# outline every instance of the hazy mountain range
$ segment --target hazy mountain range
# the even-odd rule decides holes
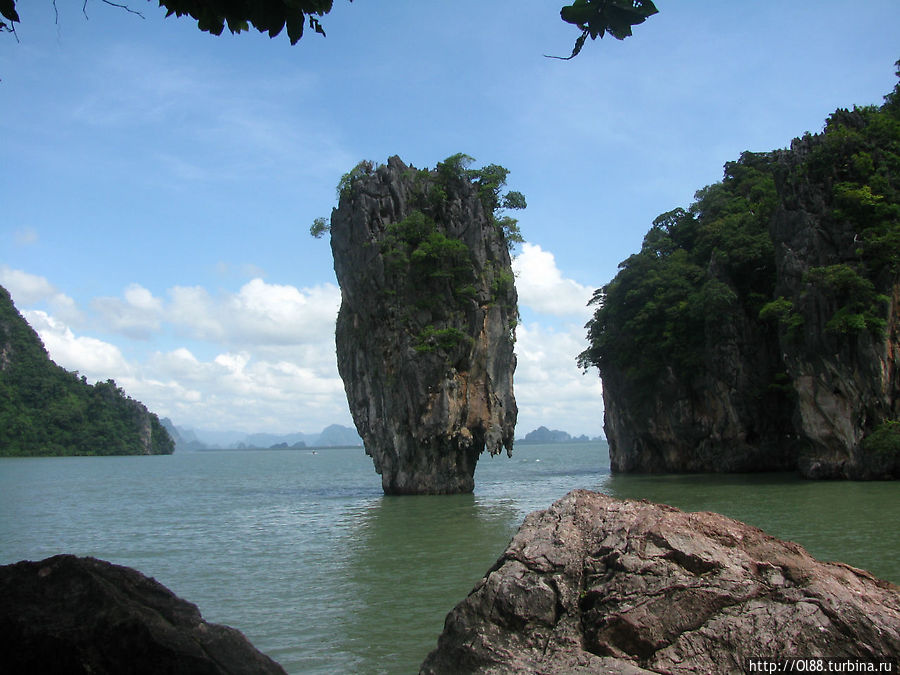
[[[176,426],[167,418],[161,421],[175,441],[177,451],[191,451],[213,449],[266,449],[275,448],[284,449],[362,446],[362,440],[354,428],[335,424],[328,426],[319,433],[308,433],[298,432],[287,434],[257,433],[249,434],[237,431],[217,431],[196,429]],[[544,425],[515,440],[516,443],[537,444],[583,442],[602,440],[602,438],[590,438],[585,435],[574,437],[565,431],[548,429]]]
[[[253,449],[284,448],[362,446],[362,441],[355,429],[335,424],[327,427],[319,433],[308,433],[298,432],[287,434],[255,433],[251,434],[237,431],[216,431],[178,427],[167,418],[161,421],[176,442],[176,451],[184,451],[214,449]]]

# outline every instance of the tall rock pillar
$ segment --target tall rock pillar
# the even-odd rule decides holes
[[[336,327],[337,361],[354,421],[387,494],[431,494],[472,492],[476,462],[485,449],[495,455],[505,448],[511,454],[517,409],[513,393],[514,349],[517,302],[506,231],[495,214],[497,187],[472,178],[459,162],[441,165],[434,171],[412,169],[395,156],[379,168],[363,162],[342,180],[339,206],[332,212],[330,230],[335,272],[343,295]]]

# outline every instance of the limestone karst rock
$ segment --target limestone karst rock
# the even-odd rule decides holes
[[[472,492],[475,465],[481,452],[511,452],[517,409],[513,393],[514,335],[517,318],[517,299],[510,259],[508,231],[495,213],[505,172],[473,178],[456,156],[431,171],[412,169],[395,156],[378,168],[364,162],[344,178],[338,206],[331,215],[330,233],[335,272],[341,288],[342,301],[336,327],[337,362],[357,430],[388,494],[447,493]]]
[[[618,500],[596,492],[574,490],[546,510],[530,514],[498,561],[468,595],[448,615],[436,649],[425,659],[421,675],[505,674],[640,673],[742,673],[749,657],[839,657],[864,659],[895,658],[900,651],[900,588],[849,565],[816,561],[800,545],[776,539],[751,526],[711,512],[689,513],[644,501]]]
[[[25,561],[0,567],[0,672],[66,675],[73,673],[154,675],[161,672],[176,675],[285,675],[283,668],[253,647],[244,635],[234,628],[205,622],[196,606],[174,595],[169,589],[135,570],[93,558],[59,555],[37,562]]]
[[[612,471],[626,472],[741,471],[797,471],[809,478],[900,479],[900,171],[900,113],[888,107],[835,111],[822,133],[795,139],[790,148],[767,153],[744,153],[737,162],[728,162],[723,181],[698,192],[695,204],[660,216],[646,236],[641,251],[622,263],[620,272],[596,297],[602,304],[590,326],[591,347],[580,358],[600,369]]]

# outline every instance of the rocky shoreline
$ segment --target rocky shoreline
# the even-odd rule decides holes
[[[437,647],[422,664],[421,675],[452,673],[700,673],[743,672],[746,659],[757,657],[825,656],[870,659],[900,655],[900,588],[842,563],[818,562],[797,544],[776,539],[758,529],[712,512],[690,513],[644,501],[620,500],[598,493],[576,489],[546,510],[531,513],[496,564],[447,618]]]
[[[838,657],[853,659],[896,659],[900,653],[900,587],[845,564],[817,561],[799,545],[774,538],[759,529],[715,513],[690,513],[648,501],[622,500],[586,490],[574,490],[547,509],[529,514],[501,557],[464,600],[449,613],[437,645],[421,666],[420,675],[458,674],[667,673],[740,673],[749,658]],[[0,672],[81,673],[207,673],[215,675],[286,672],[235,629],[205,622],[196,607],[135,570],[92,558],[59,555],[39,562],[21,562],[0,567]]]
[[[205,622],[196,606],[181,599],[160,583],[130,568],[89,557],[59,555],[37,562],[24,561],[0,567],[0,672],[49,675],[88,673],[92,675],[160,675],[285,675],[285,671],[274,661],[257,650],[237,629]]]

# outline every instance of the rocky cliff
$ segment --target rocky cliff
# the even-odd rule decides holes
[[[509,252],[515,221],[498,215],[501,207],[524,207],[524,200],[499,195],[507,172],[498,166],[470,172],[463,156],[453,156],[432,171],[412,169],[395,156],[379,167],[363,162],[341,181],[339,205],[332,213],[330,227],[334,267],[343,297],[335,331],[338,363],[354,422],[388,494],[472,492],[474,468],[482,450],[511,452],[517,411],[513,392],[514,334],[517,317],[517,299]]]
[[[91,385],[54,363],[50,358],[37,334],[17,311],[8,292],[0,286],[0,455],[100,455],[123,454],[172,454],[175,443],[157,417],[141,403],[131,398],[112,380]]]
[[[900,112],[892,96],[884,106],[835,111],[822,133],[795,140],[790,149],[768,153],[746,153],[726,166],[724,181],[700,191],[689,210],[678,209],[657,218],[640,251],[622,264],[620,274],[594,297],[600,307],[589,325],[590,348],[580,356],[583,365],[597,365],[603,379],[606,432],[613,471],[727,471],[798,470],[805,476],[819,478],[900,478],[900,314]]]
[[[90,673],[94,675],[147,674],[168,673],[172,675],[284,675],[284,669],[255,649],[242,633],[232,628],[205,622],[196,606],[174,595],[170,590],[135,570],[92,558],[59,555],[39,562],[26,561],[0,567],[0,671],[7,673],[40,673],[44,675],[68,675],[72,673]]]
[[[619,500],[598,493],[574,491],[547,509],[528,516],[502,556],[466,598],[447,617],[438,645],[421,666],[422,675],[477,673],[487,674],[658,673],[745,673],[748,658],[843,657],[850,659],[895,659],[900,650],[900,588],[842,563],[817,562],[801,546],[775,539],[755,528],[714,513],[688,513],[643,501]]]

